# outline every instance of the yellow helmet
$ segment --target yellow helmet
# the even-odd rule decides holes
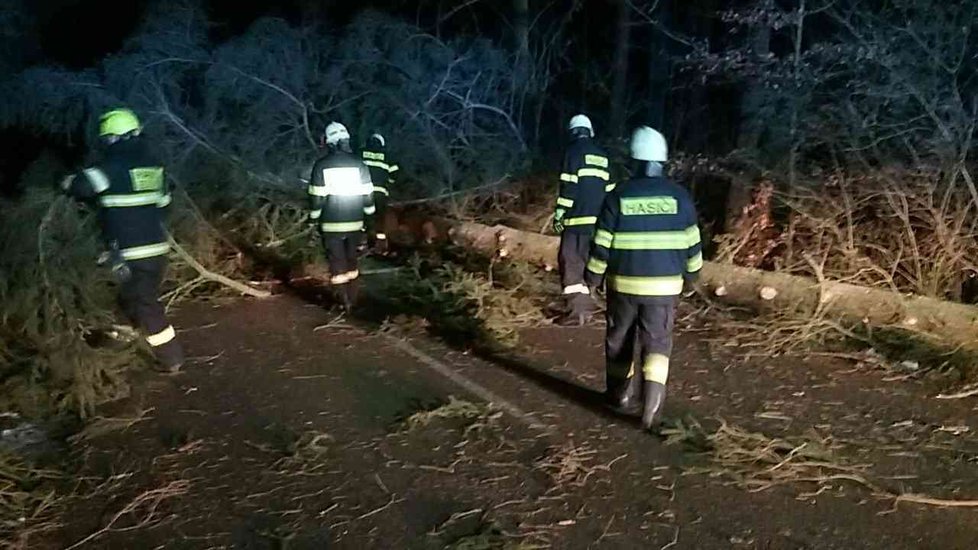
[[[100,117],[100,123],[99,132],[101,137],[110,136],[122,136],[128,133],[141,130],[141,126],[139,121],[135,114],[130,109],[118,109],[107,112]]]

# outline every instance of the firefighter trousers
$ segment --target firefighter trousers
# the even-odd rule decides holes
[[[336,288],[338,296],[347,310],[351,310],[356,300],[359,274],[358,267],[358,260],[359,248],[363,241],[363,232],[357,231],[355,232],[331,233],[322,233],[322,240],[330,270],[330,283]]]
[[[375,192],[373,196],[374,202],[376,209],[374,219],[376,236],[380,240],[386,239],[386,214],[388,210],[389,198],[387,194],[379,192]]]
[[[583,229],[566,229],[562,234],[558,254],[558,263],[562,287],[562,293],[567,302],[567,306],[571,315],[578,315],[589,314],[593,309],[593,301],[590,296],[590,292],[584,281],[586,266],[594,233],[593,228]]]
[[[180,366],[184,360],[182,348],[177,340],[174,328],[166,319],[164,306],[159,302],[159,289],[165,275],[167,261],[165,256],[155,257],[127,262],[131,273],[129,280],[120,284],[118,297],[121,308],[131,323],[142,331],[158,362],[164,366],[170,368]]]
[[[635,358],[638,355],[638,364],[646,382],[657,382],[664,385],[667,381],[672,344],[676,302],[675,297],[641,297],[621,294],[610,291],[607,300],[607,328],[605,345],[606,359],[606,381],[609,388],[619,387],[637,373]]]

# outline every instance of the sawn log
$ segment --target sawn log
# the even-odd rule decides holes
[[[901,294],[884,289],[872,288],[832,281],[819,282],[803,277],[706,261],[700,279],[702,286],[719,300],[725,303],[748,307],[756,311],[781,311],[804,315],[820,314],[832,319],[842,319],[877,327],[897,328],[929,337],[953,348],[966,348],[978,350],[978,307],[926,297]],[[493,226],[441,219],[436,222],[456,245],[492,255],[525,261],[551,269],[556,267],[559,238],[514,229],[504,226]]]

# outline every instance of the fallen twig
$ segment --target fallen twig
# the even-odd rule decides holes
[[[185,479],[170,482],[162,487],[146,491],[137,496],[114,515],[104,527],[69,546],[64,550],[71,550],[88,543],[112,531],[129,531],[157,523],[156,512],[158,507],[164,500],[187,493],[191,483]],[[147,514],[134,525],[114,530],[114,525],[125,516],[136,512],[144,506],[147,510]]]
[[[225,276],[211,271],[207,269],[195,259],[182,247],[174,240],[172,236],[168,236],[168,240],[173,250],[199,274],[199,278],[205,280],[218,283],[233,289],[243,294],[258,298],[266,298],[272,296],[271,292],[265,290],[255,289]]]
[[[947,400],[954,399],[960,399],[978,395],[978,385],[974,385],[966,389],[955,393],[949,394],[939,394],[934,398]]]

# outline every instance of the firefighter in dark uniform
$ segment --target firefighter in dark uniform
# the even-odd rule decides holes
[[[350,143],[350,136],[345,126],[333,121],[327,127],[325,133],[326,155],[317,160],[312,170],[308,192],[311,198],[310,221],[318,225],[331,273],[330,283],[337,289],[345,310],[350,313],[355,303],[358,287],[358,251],[363,241],[364,232],[369,229],[370,218],[375,212],[371,179],[369,170],[353,152]]]
[[[612,406],[626,409],[637,394],[639,377],[633,362],[637,345],[644,392],[642,422],[644,429],[652,429],[658,421],[665,396],[665,386],[668,376],[675,308],[684,288],[694,283],[703,264],[696,210],[688,191],[663,176],[663,165],[667,159],[667,145],[661,134],[648,127],[639,127],[631,138],[631,156],[637,165],[633,177],[608,195],[599,217],[595,238],[587,268],[588,285],[594,287],[605,281],[607,286],[606,378],[608,399]]]
[[[102,235],[107,247],[106,258],[119,285],[119,300],[121,308],[130,321],[142,331],[157,360],[157,368],[165,372],[178,372],[183,362],[183,353],[174,328],[166,319],[164,307],[159,303],[159,288],[163,280],[170,248],[164,225],[166,211],[171,199],[163,168],[153,154],[149,145],[141,134],[141,123],[131,110],[119,109],[105,113],[100,119],[99,133],[106,146],[104,159],[97,165],[65,178],[62,183],[63,190],[76,199],[96,207]]]
[[[595,231],[595,224],[607,191],[613,190],[614,186],[610,181],[608,155],[593,141],[594,133],[591,122],[586,115],[579,114],[570,119],[569,130],[572,140],[565,154],[560,180],[560,189],[554,216],[554,231],[561,235],[558,261],[563,295],[566,301],[567,314],[557,322],[563,325],[583,325],[594,309],[594,303],[584,279],[585,269],[589,250]]]
[[[361,153],[363,162],[369,169],[373,185],[373,197],[376,209],[376,230],[368,237],[375,242],[370,243],[371,248],[376,247],[377,251],[383,254],[387,252],[388,248],[386,229],[385,225],[387,208],[390,198],[390,190],[395,183],[395,177],[399,169],[398,165],[390,161],[386,149],[386,140],[381,134],[375,133],[370,137]]]

